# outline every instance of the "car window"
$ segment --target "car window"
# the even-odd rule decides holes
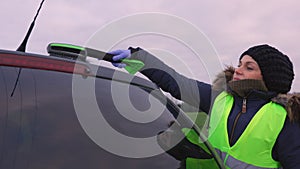
[[[19,86],[14,89],[14,85],[16,81],[18,73],[18,68],[12,67],[1,67],[1,82],[2,86],[1,103],[1,123],[0,121],[1,127],[1,136],[2,134],[1,143],[1,168],[5,166],[12,167],[14,162],[15,156],[18,150],[19,141],[21,125],[22,112],[21,107],[22,102],[21,101],[21,91]]]
[[[0,114],[0,162],[2,161],[4,154],[5,150],[4,152],[5,144],[4,146],[5,140],[4,140],[6,133],[6,124],[5,122],[7,118],[7,112],[8,114],[7,105],[8,103],[7,99],[8,95],[6,87],[5,77],[4,76],[3,69],[4,68],[0,67],[0,89],[1,93],[0,98],[0,111],[1,109]]]
[[[1,140],[1,162],[0,164],[1,168],[19,168],[22,166],[26,166],[28,161],[30,151],[32,148],[32,140],[34,132],[34,128],[36,115],[36,104],[35,85],[35,81],[32,75],[32,70],[28,69],[22,69],[14,67],[1,67],[1,75],[2,81],[5,85],[2,91],[3,95],[1,95],[2,99],[1,100],[1,133],[3,136]],[[19,72],[20,74],[19,79],[18,76]]]

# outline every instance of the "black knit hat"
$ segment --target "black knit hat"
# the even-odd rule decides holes
[[[262,73],[263,79],[265,83],[265,84],[269,91],[274,91],[278,93],[286,93],[290,91],[293,79],[294,79],[293,65],[291,61],[289,60],[288,56],[284,54],[275,48],[265,44],[263,45],[254,46],[250,48],[241,55],[240,60],[241,60],[244,55],[248,55],[252,57],[258,64]]]

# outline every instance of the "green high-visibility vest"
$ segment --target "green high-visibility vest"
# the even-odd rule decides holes
[[[272,149],[281,130],[282,130],[287,113],[284,107],[271,101],[263,106],[255,115],[247,126],[242,134],[234,145],[230,147],[227,129],[227,120],[233,105],[234,100],[233,96],[224,91],[220,95],[218,95],[213,106],[210,118],[210,122],[209,135],[208,139],[212,146],[226,154],[224,159],[224,163],[228,166],[232,166],[235,160],[241,161],[243,163],[252,165],[257,167],[272,168],[278,168],[281,166],[279,162],[274,160],[272,157]],[[230,163],[226,162],[229,157],[232,159]]]
[[[232,147],[229,144],[227,129],[227,120],[233,104],[233,97],[224,91],[216,99],[211,112],[209,133],[210,133],[209,141],[218,151],[222,151],[224,163],[226,167],[231,166],[238,166],[240,168],[245,168],[251,166],[254,168],[280,168],[280,163],[272,159],[272,148],[274,145],[277,137],[283,127],[286,116],[286,110],[281,106],[275,103],[270,102],[265,105],[257,112],[255,116],[248,125],[248,126],[239,139]],[[214,160],[215,159],[201,159],[187,158],[186,163],[186,169],[214,169],[218,167]],[[194,131],[189,129],[182,129],[189,141],[201,147],[208,152],[203,145]],[[232,158],[229,163],[227,161],[228,157]]]

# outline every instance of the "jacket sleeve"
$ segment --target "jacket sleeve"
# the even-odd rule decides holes
[[[132,54],[131,58],[141,60],[145,65],[140,72],[147,77],[153,82],[159,86],[163,91],[170,93],[174,97],[187,103],[195,107],[197,107],[201,110],[205,112],[209,112],[211,101],[211,85],[203,82],[188,78],[178,73],[173,69],[154,56],[148,52],[140,48],[129,48]]]
[[[287,118],[285,122],[284,126],[281,132],[278,137],[273,149],[273,156],[275,160],[279,161],[284,169],[299,169],[300,167],[300,127],[298,123],[293,123]]]

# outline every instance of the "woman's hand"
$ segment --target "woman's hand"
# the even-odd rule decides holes
[[[126,58],[130,58],[131,55],[131,51],[129,50],[115,50],[108,53],[114,55],[112,59],[113,59],[113,61],[120,61]],[[127,65],[124,63],[114,63],[112,62],[113,66],[120,68],[123,68]]]

